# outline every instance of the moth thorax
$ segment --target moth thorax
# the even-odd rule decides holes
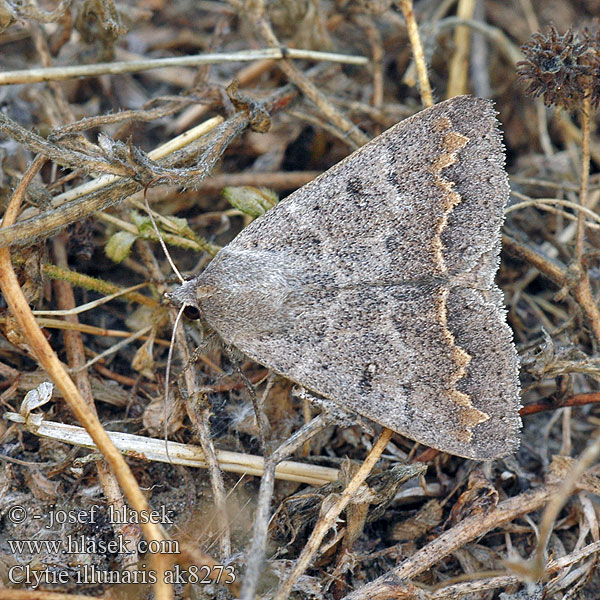
[[[210,294],[210,286],[203,285],[199,283],[199,278],[197,277],[185,282],[173,291],[166,294],[167,299],[177,308],[184,306],[188,306],[198,308],[199,301]]]

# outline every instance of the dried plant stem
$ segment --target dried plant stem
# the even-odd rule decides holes
[[[506,234],[502,234],[502,247],[513,255],[527,262],[560,287],[566,286],[568,282],[565,270],[559,263],[544,256]]]
[[[589,320],[596,342],[600,345],[600,311],[598,307],[597,302],[593,295],[588,273],[584,271],[574,290],[575,297],[585,312],[587,317]]]
[[[480,33],[493,42],[511,64],[515,65],[525,57],[519,49],[502,30],[498,28],[483,22],[471,19],[467,19],[456,16],[457,17],[448,17],[440,21],[437,24],[438,33],[447,28],[466,26]]]
[[[118,337],[132,339],[132,335],[131,331],[117,330],[93,326],[82,323],[73,323],[57,319],[44,318],[37,317],[36,321],[40,327],[68,331],[75,331],[91,335],[110,337]],[[167,340],[155,339],[155,344],[168,347],[169,343]],[[5,317],[0,317],[0,323],[5,324],[7,320]],[[142,335],[139,339],[146,341],[149,336]],[[133,380],[127,385],[134,385]]]
[[[539,535],[534,558],[524,565],[528,575],[534,580],[541,578],[545,570],[545,562],[546,548],[552,532],[553,525],[565,503],[575,490],[579,481],[585,472],[597,459],[600,454],[600,437],[596,438],[586,449],[564,480],[546,508],[542,517],[539,527]]]
[[[149,510],[149,505],[126,462],[112,442],[95,414],[85,402],[37,324],[21,288],[11,263],[9,248],[0,248],[0,288],[11,311],[29,344],[41,365],[51,377],[79,421],[85,427],[112,468],[132,508],[139,512]],[[12,196],[4,217],[3,227],[10,226],[15,220],[27,188],[47,159],[39,155],[28,167]],[[168,600],[173,597],[171,588],[164,582],[164,574],[170,563],[169,557],[159,554],[152,554],[149,559],[157,573],[157,582],[154,588],[157,600]],[[142,524],[145,537],[149,540],[162,540],[166,537],[161,527],[153,523]]]
[[[183,378],[185,383],[187,400],[186,405],[188,415],[194,424],[199,435],[205,461],[208,468],[220,535],[221,559],[226,560],[231,554],[231,540],[229,524],[231,521],[227,513],[226,495],[222,472],[220,468],[210,433],[209,418],[209,407],[205,406],[201,412],[201,419],[197,418],[197,406],[191,406],[190,400],[198,397],[198,387],[195,375],[195,369],[183,369]],[[169,355],[174,348],[183,364],[190,364],[191,360],[183,327],[178,326],[178,317],[175,310],[169,312],[174,339]],[[143,242],[137,247],[149,271],[151,278],[159,282],[159,293],[164,294],[167,290],[163,283],[164,279],[158,261],[146,242]],[[165,383],[164,440],[167,461],[171,462],[167,440],[170,398],[168,386],[169,382],[168,372],[170,367],[170,358]]]
[[[565,269],[556,262],[542,255],[507,235],[503,233],[502,238],[503,247],[516,256],[528,262],[560,287],[572,290],[574,297],[585,313],[589,321],[596,340],[600,344],[600,312],[592,293],[589,277],[587,273],[581,270],[575,275],[579,278],[574,286],[572,278]]]
[[[202,182],[198,188],[198,192],[213,192],[218,191],[227,186],[243,186],[268,187],[275,190],[284,190],[295,189],[304,185],[318,176],[322,171],[281,171],[277,172],[257,172],[229,173],[213,175]]]
[[[167,462],[197,468],[208,468],[202,448],[197,446],[168,441],[170,461],[166,454],[164,440],[135,435],[109,431],[108,434],[117,448],[124,454],[159,462]],[[2,417],[13,422],[25,424],[29,431],[37,436],[77,446],[93,449],[98,449],[93,441],[83,428],[71,425],[44,420],[34,426],[17,413],[7,412]],[[319,486],[336,481],[339,477],[338,469],[288,461],[282,461],[276,466],[275,479],[304,483],[314,486]],[[264,457],[216,449],[216,457],[223,471],[253,476],[263,476],[265,468]]]
[[[427,600],[440,600],[461,598],[469,594],[480,594],[486,591],[497,589],[505,589],[513,585],[517,585],[521,583],[521,579],[515,575],[502,575],[494,577],[488,577],[460,583],[452,584],[446,584],[442,587],[436,587],[435,591],[426,595]],[[548,562],[545,568],[545,574],[551,576],[563,569],[570,567],[574,564],[594,554],[600,552],[600,542],[594,542],[582,548],[558,559],[552,560]]]
[[[73,367],[68,371],[72,374],[76,374],[81,370],[86,370],[98,362],[104,360],[106,357],[116,353],[123,348],[139,339],[149,338],[153,328],[152,326],[148,326],[132,333],[123,340],[117,343],[112,345],[108,348],[77,368]],[[79,334],[82,332],[78,331],[76,332]]]
[[[154,299],[148,296],[134,292],[127,292],[118,286],[100,279],[85,275],[57,265],[47,263],[42,266],[42,272],[44,276],[54,279],[66,281],[73,285],[108,296],[112,295],[118,297],[127,302],[133,302],[153,308],[157,307],[159,303]]]
[[[115,181],[107,187],[93,192],[57,208],[45,212],[34,218],[30,218],[11,226],[0,228],[0,247],[12,245],[28,245],[33,240],[47,237],[67,225],[122,201],[124,197],[130,196],[143,186],[138,182],[128,179],[121,179]],[[152,174],[152,166],[156,167],[154,182],[158,183],[161,177],[169,178],[172,183],[192,187],[198,186],[212,170],[229,144],[244,131],[250,120],[246,113],[239,112],[220,125],[212,140],[198,159],[198,142],[191,144],[180,151],[169,155],[159,163],[143,164]],[[266,110],[275,111],[287,105],[298,92],[293,86],[287,85],[274,92],[265,102]],[[22,135],[30,133],[11,121],[10,128],[19,134],[18,140],[23,141]],[[194,168],[174,168],[174,165],[188,164],[193,161]],[[70,165],[76,168],[83,166],[80,161]],[[311,71],[315,74],[321,72],[318,66]],[[0,128],[4,121],[0,112]],[[85,166],[93,170],[93,167],[84,162]],[[53,158],[54,150],[48,156]],[[77,152],[77,157],[85,156]]]
[[[96,181],[89,183],[94,187],[94,191],[60,206],[0,231],[0,246],[19,244],[24,245],[37,238],[47,236],[67,225],[122,201],[124,197],[130,196],[142,187],[137,181],[117,178],[103,184],[107,187],[99,187]],[[195,180],[200,181],[212,170],[227,145],[244,130],[248,122],[248,116],[239,112],[220,127],[215,139],[207,147],[199,162],[199,168],[188,170],[187,185],[194,186]],[[163,159],[158,167],[160,169],[191,159],[197,160],[197,148],[195,144],[191,144],[180,152],[172,154]]]
[[[194,235],[194,239],[177,235],[162,232],[159,237],[154,230],[146,229],[142,232],[133,223],[125,221],[111,214],[105,213],[98,213],[97,218],[101,221],[116,226],[122,231],[126,231],[143,239],[158,240],[161,238],[168,244],[197,252],[206,252],[212,256],[216,255],[220,247]],[[169,222],[169,219],[163,218],[159,219],[164,222]],[[137,201],[133,202],[137,207]],[[157,212],[152,215],[156,216]]]
[[[600,311],[596,300],[593,295],[589,275],[583,265],[583,251],[585,236],[583,209],[586,208],[588,192],[590,167],[590,132],[591,106],[591,95],[588,91],[585,97],[581,109],[582,133],[582,157],[579,201],[581,209],[578,213],[575,255],[572,267],[577,281],[573,291],[575,296],[585,312],[589,320],[597,343],[600,344]]]
[[[51,235],[73,222],[87,218],[96,212],[118,203],[125,197],[129,196],[141,188],[140,184],[132,180],[122,179],[103,189],[55,209],[52,209],[41,214],[10,226],[0,228],[0,247],[29,245],[33,242]]]
[[[454,38],[455,49],[450,63],[448,79],[447,96],[449,98],[467,93],[468,67],[471,31],[465,26],[459,26],[455,29]],[[475,0],[459,0],[457,10],[457,17],[465,19],[469,19],[473,18],[475,7]]]
[[[433,105],[433,97],[427,71],[427,65],[425,59],[422,45],[415,17],[412,0],[400,0],[400,5],[403,12],[417,70],[421,98],[424,106],[428,107]]]
[[[85,353],[81,333],[75,330],[64,330],[63,334],[70,370],[82,397],[93,412],[97,415],[90,379],[87,370],[88,365],[85,360]],[[96,463],[99,479],[107,502],[118,511],[122,510],[125,505],[123,496],[113,472],[105,461],[101,460]],[[120,536],[127,542],[126,547],[135,549],[131,553],[123,554],[120,558],[123,562],[123,568],[135,564],[139,557],[136,549],[140,535],[139,531],[120,523],[113,525],[116,536]],[[65,281],[55,280],[54,285],[57,299],[57,303],[61,310],[69,311],[75,308],[76,304],[72,286]],[[65,235],[61,235],[53,240],[52,247],[55,262],[66,268],[68,264]],[[64,320],[78,326],[79,320],[76,314],[71,313],[64,316]]]
[[[251,63],[238,71],[233,78],[239,82],[240,89],[256,81],[260,76],[269,71],[275,66],[276,60],[263,60]],[[203,105],[192,104],[189,108],[185,109],[168,127],[170,131],[175,132],[185,131],[191,124],[196,122],[206,114],[211,109],[210,105],[202,104]]]
[[[538,134],[540,145],[545,156],[549,159],[554,153],[551,138],[548,129],[548,124],[547,111],[542,98],[535,98],[535,107],[538,125]]]
[[[273,600],[285,600],[290,597],[293,585],[306,570],[317,551],[325,535],[335,524],[339,516],[349,503],[354,499],[356,494],[377,462],[391,438],[393,432],[388,429],[384,429],[365,460],[352,478],[337,501],[325,514],[320,517],[293,570],[275,595]]]
[[[590,167],[590,130],[591,108],[591,95],[589,92],[585,97],[580,112],[581,117],[582,141],[581,174],[579,200],[580,206],[583,208],[587,207],[587,202]],[[577,231],[575,253],[575,260],[578,265],[582,265],[583,250],[585,234],[584,227],[583,212],[579,211],[577,222]]]
[[[558,408],[578,406],[583,406],[591,404],[596,404],[600,403],[600,393],[596,392],[591,392],[574,395],[564,400],[559,403],[553,402],[550,404],[544,400],[538,402],[530,403],[520,409],[519,413],[521,417],[551,410],[555,412]]]
[[[417,577],[457,549],[490,531],[518,517],[529,513],[545,505],[557,492],[559,484],[550,484],[505,500],[484,514],[479,514],[466,518],[419,550],[399,566],[379,578],[346,596],[344,600],[361,600],[365,598],[372,600],[401,597],[404,582],[400,581]]]
[[[357,147],[355,143],[344,133],[335,126],[331,124],[328,120],[324,119],[320,113],[317,114],[308,110],[298,107],[289,107],[286,112],[288,115],[311,124],[316,128],[328,132],[332,137],[336,137],[343,143],[347,145],[351,150],[355,150]]]
[[[506,209],[505,214],[519,210],[520,210],[529,206],[534,206],[542,210],[547,209],[547,204],[554,204],[573,209],[575,212],[580,213],[586,216],[600,224],[600,215],[588,208],[577,203],[559,199],[557,198],[537,198],[533,199],[518,192],[512,192],[512,195],[517,198],[524,198],[524,202],[515,203]],[[564,213],[560,213],[566,217],[576,218],[568,213]],[[578,221],[580,219],[576,217]]]
[[[36,310],[32,313],[37,316],[42,315],[58,317],[59,316],[75,315],[80,314],[101,306],[109,302],[114,299],[124,296],[129,293],[145,287],[148,283],[140,283],[125,289],[121,291],[87,303],[78,305],[68,309],[60,310]]]
[[[227,503],[227,495],[222,471],[220,467],[217,452],[214,446],[211,433],[210,420],[212,412],[207,401],[199,402],[200,396],[196,379],[195,369],[184,369],[183,374],[187,392],[186,411],[192,422],[199,437],[205,460],[208,467],[218,526],[221,557],[224,561],[231,556],[231,537],[230,526],[231,520],[228,514]],[[177,327],[175,334],[175,343],[181,360],[185,365],[191,360],[183,327]]]
[[[252,542],[247,554],[246,570],[242,588],[241,600],[254,600],[263,565],[267,539],[271,500],[273,493],[276,467],[278,463],[301,447],[314,435],[325,428],[330,423],[330,417],[326,414],[321,414],[305,425],[277,448],[265,462],[265,470],[262,478],[258,496],[256,513],[254,522]]]
[[[278,65],[292,83],[300,89],[304,95],[316,105],[326,118],[351,140],[357,148],[370,141],[368,137],[355,125],[338,111],[334,105],[320,92],[315,84],[291,62],[286,60],[281,60]],[[250,15],[255,21],[257,30],[268,45],[278,47],[280,44],[267,19],[264,7],[264,0],[258,0]],[[260,15],[257,20],[256,15]]]
[[[148,158],[155,161],[159,160],[166,157],[176,151],[182,149],[186,146],[212,131],[223,122],[223,118],[219,116],[210,119],[196,126],[161,145],[148,153]],[[56,196],[51,199],[51,207],[57,208],[69,202],[72,202],[93,192],[100,191],[121,178],[111,175],[102,175]],[[24,210],[19,220],[30,218],[38,214],[37,209],[32,208]]]
[[[575,143],[582,144],[583,133],[573,122],[565,111],[557,111],[555,115],[556,122],[559,127],[565,142],[574,141]],[[596,143],[590,138],[589,147],[590,156],[596,165],[600,165],[600,144]]]
[[[117,176],[131,177],[136,175],[132,168],[124,166],[118,163],[114,164],[107,160],[98,156],[89,155],[60,146],[36,134],[21,126],[0,112],[0,130],[3,134],[28,147],[32,152],[40,154],[62,166],[72,166]]]
[[[470,71],[473,94],[480,97],[487,98],[492,97],[492,87],[489,70],[490,60],[490,46],[487,40],[481,33],[474,31],[471,36],[471,54],[469,58],[470,62]],[[486,17],[486,12],[485,3],[477,2],[474,7],[473,20],[480,22],[484,22]]]
[[[218,116],[207,120],[189,130],[182,133],[156,148],[148,153],[148,159],[157,161],[170,155],[179,150],[181,150],[193,142],[213,131],[225,121],[222,117]],[[98,179],[89,183],[89,188],[81,190],[86,184],[56,197],[53,201],[59,205],[65,201],[72,200],[82,195],[103,187],[102,183]],[[105,185],[111,182],[109,181],[103,184]],[[77,189],[78,194],[74,193]]]
[[[357,65],[366,65],[368,61],[367,57],[343,55],[335,53],[289,48],[274,47],[264,49],[240,51],[231,53],[211,54],[120,62],[102,63],[83,65],[41,68],[6,72],[0,73],[0,85],[35,83],[47,81],[56,81],[81,77],[93,77],[109,74],[118,74],[140,72],[152,69],[171,67],[194,66],[234,62],[289,58],[326,61]]]
[[[230,519],[227,506],[227,494],[222,471],[218,457],[218,453],[213,444],[210,423],[212,412],[207,403],[199,412],[201,418],[197,418],[197,407],[192,405],[192,401],[198,399],[198,391],[186,402],[187,414],[191,416],[192,421],[199,436],[209,473],[216,511],[218,526],[221,557],[224,561],[232,555],[231,542]]]
[[[373,83],[373,92],[371,100],[371,105],[379,110],[383,107],[384,91],[384,60],[385,54],[383,48],[383,42],[381,34],[379,30],[371,18],[361,15],[355,15],[354,20],[365,32],[370,45]]]

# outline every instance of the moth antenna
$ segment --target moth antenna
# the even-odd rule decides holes
[[[144,191],[144,202],[146,210],[163,251],[171,267],[171,268],[182,284],[185,283],[185,280],[175,265],[172,259],[164,241],[163,237],[160,232],[158,228],[155,220],[152,214],[147,198],[147,187]]]
[[[178,312],[173,326],[167,360],[165,376],[165,390],[163,406],[164,440],[165,441],[166,455],[170,463],[173,462],[169,454],[168,441],[168,416],[167,412],[170,380],[170,374],[176,331],[184,311],[187,306],[183,303]]]

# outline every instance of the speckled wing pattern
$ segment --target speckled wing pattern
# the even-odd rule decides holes
[[[242,231],[195,281],[198,304],[209,324],[224,338],[256,361],[321,395],[425,445],[465,457],[484,460],[512,454],[518,446],[520,428],[518,358],[506,320],[502,293],[493,280],[499,264],[500,232],[509,191],[504,165],[504,151],[491,102],[463,95],[440,103],[399,123],[297,191]]]

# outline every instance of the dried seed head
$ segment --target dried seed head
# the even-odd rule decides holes
[[[594,55],[598,55],[598,45],[592,46],[592,35],[581,35],[569,29],[563,36],[552,26],[546,34],[534,33],[531,41],[521,47],[527,59],[517,64],[517,71],[520,79],[529,81],[529,86],[526,93],[535,97],[544,96],[544,101],[547,106],[554,105],[569,109],[579,106],[589,91],[593,72]]]

